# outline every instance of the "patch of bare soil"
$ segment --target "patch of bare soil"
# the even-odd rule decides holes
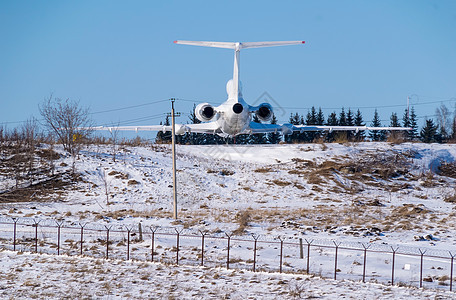
[[[0,203],[5,203],[28,202],[32,201],[35,202],[42,202],[53,201],[56,199],[50,199],[50,195],[61,192],[69,186],[75,183],[74,177],[69,174],[65,173],[63,174],[59,174],[34,184],[28,186],[10,190],[0,193]]]
[[[335,175],[337,174],[353,181],[354,180],[364,184],[387,189],[387,185],[381,182],[399,178],[411,178],[414,176],[410,173],[411,159],[407,154],[395,152],[384,152],[382,153],[364,153],[358,157],[350,158],[328,160],[318,164],[300,159],[292,159],[295,164],[293,168],[287,173],[296,175],[306,178],[309,184],[320,184],[333,182],[337,185],[341,185]],[[398,189],[403,187],[396,184],[393,188]],[[344,188],[347,192],[351,193],[353,189],[348,189]],[[354,189],[359,190],[360,186]]]

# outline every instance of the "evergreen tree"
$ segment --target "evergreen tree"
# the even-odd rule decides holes
[[[316,125],[317,123],[317,115],[316,110],[314,106],[313,105],[311,109],[307,114],[305,124],[306,125]],[[303,135],[304,141],[309,142],[313,142],[317,135],[317,132],[309,132],[311,131],[303,133]]]
[[[408,126],[412,128],[412,130],[408,131],[409,135],[410,140],[414,140],[418,138],[418,129],[417,120],[417,116],[415,112],[414,107],[412,106],[409,117],[410,126]]]
[[[331,126],[337,126],[338,124],[337,114],[334,112],[333,112],[329,114],[328,117],[326,125]],[[335,135],[334,132],[328,132],[326,136],[326,140],[329,142],[333,142],[334,140]]]
[[[282,134],[278,132],[276,133],[272,132],[274,133],[268,133],[267,135],[267,139],[268,143],[273,144],[278,144],[282,139]],[[271,120],[271,124],[277,124],[277,119],[273,113],[273,115]]]
[[[315,125],[316,124],[317,125],[324,125],[325,120],[324,115],[320,106],[317,116]]]
[[[325,124],[325,120],[324,113],[323,114],[322,110],[320,106],[319,108],[316,119],[316,125],[323,125]],[[319,139],[324,136],[325,133],[323,131],[319,131],[315,133],[315,138],[318,139]]]
[[[410,127],[410,113],[408,108],[406,108],[404,112],[404,114],[402,120],[402,126],[407,128]],[[407,140],[411,140],[411,135],[409,131],[408,131],[404,133],[404,137],[405,136]]]
[[[406,109],[405,110],[402,121],[402,126],[405,127],[410,127],[410,122],[409,111],[410,110]]]
[[[346,117],[347,125],[348,126],[352,126],[356,125],[354,123],[354,115],[353,110],[352,112],[350,108],[349,109],[347,113],[347,119]]]
[[[205,139],[205,134],[191,133],[186,133],[183,137],[183,143],[185,144],[198,145],[203,144],[203,143]],[[196,117],[195,111],[196,105],[196,103],[195,105],[194,103],[193,108],[190,112],[189,116],[189,120],[190,124],[198,124],[202,122]]]
[[[341,126],[345,126],[347,125],[347,121],[345,112],[343,106],[340,114],[339,117],[338,125]]]
[[[170,131],[162,132],[164,131],[159,131],[156,136],[156,142],[159,143],[171,143],[172,139],[172,132]],[[170,126],[170,122],[168,114],[165,119],[165,121],[164,125],[166,126]],[[161,125],[164,123],[160,122],[160,126]]]
[[[383,141],[387,138],[386,137],[385,131],[381,130],[382,131],[376,131],[372,130],[374,131],[370,131],[369,136],[370,137],[372,141]],[[373,127],[381,127],[381,124],[380,117],[379,117],[377,109],[375,109],[374,116],[371,125]]]
[[[358,109],[356,114],[354,118],[354,125],[357,126],[365,126],[362,115],[359,109]],[[363,130],[361,131],[357,131],[359,132],[355,133],[355,140],[358,141],[364,141],[365,137],[365,131]]]
[[[393,112],[390,117],[390,127],[400,127],[400,123],[397,114],[394,112]],[[401,133],[396,131],[389,131],[389,136],[394,140],[395,140],[401,136]]]
[[[306,124],[309,125],[316,125],[317,123],[317,114],[316,110],[314,106],[313,105],[311,109],[308,113],[306,119]]]
[[[300,134],[299,132],[293,132],[292,134],[288,135],[286,135],[285,139],[287,143],[295,143],[299,142]],[[293,125],[299,125],[301,120],[301,119],[298,113],[296,113],[290,115],[289,123]]]
[[[338,131],[335,133],[335,137],[336,141],[340,142],[343,141],[348,141],[348,135],[347,131]],[[347,119],[345,111],[343,107],[342,106],[341,112],[339,115],[338,125],[341,126],[347,126]]]
[[[354,126],[354,115],[353,110],[352,112],[350,108],[349,109],[346,115],[346,122],[347,126]],[[347,140],[351,141],[352,139],[353,141],[354,133],[353,131],[348,131],[346,132],[347,138]]]
[[[433,120],[432,119],[428,119],[424,122],[426,122],[426,124],[422,129],[420,133],[420,138],[422,142],[429,143],[438,142],[439,138],[437,134],[438,126],[434,124]]]
[[[267,136],[263,133],[258,133],[256,134],[251,134],[250,137],[249,142],[250,140],[250,144],[264,144],[267,142],[266,137]],[[262,123],[261,122],[256,114],[254,114],[253,118],[253,122],[260,123]]]
[[[393,112],[390,118],[390,127],[400,127],[399,121],[396,113]]]

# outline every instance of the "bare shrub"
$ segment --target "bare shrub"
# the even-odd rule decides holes
[[[444,176],[450,177],[452,178],[456,178],[456,162],[442,162],[439,167],[438,169],[439,173],[439,175]]]
[[[220,175],[225,176],[229,176],[234,174],[234,172],[230,170],[224,169],[223,168],[220,172]]]
[[[217,173],[220,175],[225,176],[229,176],[234,174],[234,172],[230,170],[224,169],[223,169],[219,171],[217,171],[212,169],[208,169],[207,172],[208,174],[212,174]]]
[[[444,199],[445,202],[454,203],[456,203],[456,188],[452,195],[451,194],[446,196]]]
[[[237,224],[238,222],[239,227],[234,231],[233,232],[234,235],[239,235],[244,233],[247,226],[248,228],[249,224],[249,223],[252,217],[251,218],[251,213],[247,210],[245,210],[238,213],[237,212],[236,219]]]

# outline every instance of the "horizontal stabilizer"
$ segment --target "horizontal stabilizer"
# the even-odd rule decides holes
[[[303,44],[306,42],[304,41],[277,41],[275,42],[251,42],[241,43],[241,49],[255,48],[268,47],[278,46],[295,45]]]
[[[231,49],[235,49],[236,47],[236,43],[230,42],[220,42],[200,41],[184,41],[178,40],[173,42],[177,44],[189,45],[200,46],[209,47],[222,48]]]
[[[177,44],[189,45],[220,48],[233,49],[243,49],[254,48],[269,47],[278,46],[293,45],[304,44],[306,41],[285,41],[263,42],[244,42],[246,43],[238,42],[222,42],[200,41],[188,41],[178,40],[173,42]]]

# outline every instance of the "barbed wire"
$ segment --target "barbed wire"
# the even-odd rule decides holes
[[[366,243],[351,241],[342,241],[335,239],[323,239],[303,236],[299,237],[295,236],[280,235],[274,236],[266,234],[246,236],[247,235],[234,235],[230,232],[224,232],[222,231],[218,234],[204,234],[207,239],[226,240],[230,236],[233,241],[248,243],[252,242],[256,239],[258,243],[279,243],[282,239],[286,245],[298,246],[303,245],[312,247],[333,249],[337,248],[358,251],[379,252],[389,254],[393,253],[405,255],[418,256],[424,252],[426,257],[451,258],[451,255],[456,255],[456,251],[453,253],[447,250],[435,249],[427,247],[415,247],[407,245],[393,244],[388,244]],[[33,227],[37,225],[41,227],[53,228],[57,229],[59,227],[70,230],[81,230],[81,226],[84,231],[106,232],[108,228],[112,233],[127,234],[127,229],[132,233],[138,233],[139,229],[138,223],[131,223],[127,224],[113,223],[100,224],[94,223],[83,223],[75,224],[75,222],[55,219],[29,218],[24,217],[14,218],[4,216],[0,216],[0,224],[7,225],[11,225],[24,226]],[[154,232],[156,236],[176,236],[178,232],[180,237],[190,239],[201,238],[202,232],[197,229],[191,228],[184,228],[181,226],[172,227],[152,226],[142,226],[142,233],[149,235]]]

